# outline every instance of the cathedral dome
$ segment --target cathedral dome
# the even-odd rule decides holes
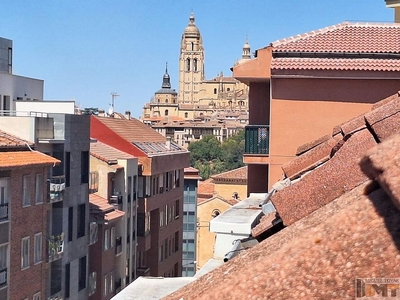
[[[195,18],[193,13],[192,12],[189,19],[190,21],[188,25],[185,29],[184,31],[184,35],[187,37],[198,37],[200,34],[199,30],[195,24]]]

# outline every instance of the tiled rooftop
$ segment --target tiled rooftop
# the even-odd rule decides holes
[[[91,214],[98,215],[102,216],[105,221],[111,221],[118,218],[122,217],[125,213],[125,212],[115,209],[113,205],[109,204],[108,200],[98,195],[94,194],[89,194],[90,212]]]
[[[0,130],[0,149],[5,148],[28,148],[27,145],[32,146],[33,146],[33,144],[17,137]]]
[[[221,173],[214,175],[211,178],[214,180],[220,181],[227,180],[239,180],[248,182],[247,181],[247,166],[245,166],[239,168]]]
[[[365,124],[369,120],[368,126],[360,126],[361,116],[339,126],[346,134],[335,146],[332,139],[321,141],[298,156],[297,161],[304,155],[308,155],[309,168],[305,163],[299,165],[299,169],[291,171],[298,181],[276,193],[270,198],[279,215],[272,214],[263,218],[258,226],[253,229],[253,234],[258,235],[269,228],[274,217],[279,216],[287,227],[213,271],[165,299],[348,299],[354,299],[355,294],[354,283],[356,278],[398,278],[398,266],[400,262],[400,155],[400,135],[398,135],[399,98],[394,96],[375,105],[372,111],[363,115]],[[333,149],[327,161],[315,167],[315,161],[321,160],[321,150],[318,145],[328,144]],[[322,151],[324,157],[327,152]]]
[[[304,52],[308,51],[313,52],[325,52],[336,53],[340,52],[361,53],[400,53],[400,24],[394,23],[365,23],[359,22],[355,23],[349,22],[344,22],[339,24],[314,31],[279,40],[272,43],[274,52]]]
[[[134,158],[134,156],[107,145],[101,142],[97,141],[98,142],[91,143],[90,146],[90,154],[95,157],[109,164],[116,164],[118,159],[129,159]]]
[[[60,161],[52,157],[37,151],[9,151],[5,152],[0,152],[0,169],[5,169],[19,167],[25,167],[37,165],[54,165],[60,163]]]
[[[273,59],[271,63],[271,69],[276,70],[320,70],[361,71],[400,71],[400,58],[393,56],[400,53],[400,25],[396,23],[385,24],[383,23],[360,23],[344,22],[339,24],[314,31],[294,36],[271,43],[273,50]]]

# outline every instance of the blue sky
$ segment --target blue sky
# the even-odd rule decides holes
[[[161,86],[166,61],[168,64],[172,87],[178,89],[178,63],[181,34],[189,21],[190,11],[194,12],[197,25],[202,35],[205,49],[205,70],[207,80],[222,71],[225,75],[231,75],[230,68],[236,59],[240,58],[243,44],[247,35],[252,51],[261,48],[278,39],[314,30],[346,21],[393,22],[394,10],[385,7],[385,0],[276,0],[205,0],[201,1],[161,0],[40,0],[36,1],[20,0],[1,0],[0,36],[14,41],[13,74],[42,79],[45,81],[45,100],[75,100],[80,107],[99,107],[107,110],[111,101],[111,92],[116,92],[120,95],[115,102],[115,111],[131,110],[133,117],[140,117],[143,106]]]

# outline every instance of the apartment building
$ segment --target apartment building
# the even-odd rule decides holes
[[[49,202],[51,198],[48,188],[47,181],[48,171],[55,165],[60,164],[59,160],[37,151],[32,151],[33,144],[0,130],[0,271],[0,299],[32,299],[37,300],[46,298],[46,281],[49,262],[62,245],[56,243],[55,237],[50,235],[48,228],[49,223],[48,214],[50,206]]]
[[[95,209],[91,213],[90,227],[93,234],[93,241],[91,238],[90,263],[89,272],[96,272],[96,289],[90,299],[109,299],[109,295],[114,295],[136,278],[137,240],[137,206],[138,158],[98,141],[92,141],[90,148],[90,183],[89,187],[90,199],[90,206]],[[108,268],[100,268],[99,264],[107,264]],[[97,237],[94,235],[97,230]]]
[[[182,269],[182,277],[187,277],[194,276],[196,271],[196,263],[197,265],[196,256],[197,234],[197,192],[198,182],[200,178],[198,170],[192,167],[184,168],[184,186],[183,209],[183,243],[182,250],[183,248]]]
[[[256,57],[233,67],[234,77],[250,86],[249,101],[249,124],[246,128],[246,147],[243,161],[248,165],[248,193],[259,192],[266,192],[272,188],[272,184],[283,178],[282,165],[301,153],[296,149],[300,145],[331,133],[332,127],[369,110],[375,102],[398,91],[400,79],[399,40],[400,24],[360,23],[345,22],[336,25],[276,41],[265,47],[256,51]]]
[[[137,216],[137,243],[136,276],[181,276],[182,270],[182,247],[184,168],[189,166],[189,153],[177,145],[136,119],[118,119],[111,117],[102,117],[91,115],[91,138],[136,157],[140,166],[138,171]]]

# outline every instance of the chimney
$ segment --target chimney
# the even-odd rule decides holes
[[[171,150],[171,137],[166,137],[166,146],[168,150]]]
[[[128,109],[126,112],[125,110],[125,115],[126,119],[130,120],[131,118],[131,113]]]
[[[105,116],[105,111],[103,109],[99,109],[98,112],[98,116]]]

